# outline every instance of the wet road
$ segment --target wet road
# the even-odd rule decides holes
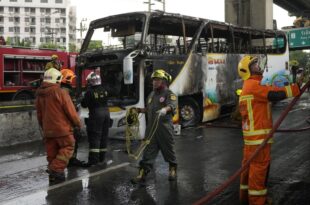
[[[182,136],[176,136],[176,151],[178,159],[178,180],[174,182],[168,182],[168,167],[160,154],[157,158],[154,171],[149,176],[145,187],[133,186],[128,180],[137,174],[137,162],[128,158],[124,150],[124,142],[111,140],[109,146],[108,165],[100,165],[86,169],[70,167],[67,172],[67,182],[51,186],[48,185],[48,176],[45,172],[46,166],[43,147],[41,142],[0,150],[0,204],[142,204],[185,205],[193,203],[220,185],[223,181],[227,179],[240,167],[242,155],[242,137],[240,129],[199,126],[199,127],[182,130]],[[275,142],[272,148],[272,161],[269,179],[269,195],[275,205],[305,205],[310,204],[310,130],[302,132],[279,132],[275,134]],[[290,113],[280,128],[299,128],[309,126],[305,121],[310,115],[310,97],[306,95]],[[225,205],[238,204],[238,197],[239,183],[236,181],[209,204]],[[282,101],[274,106],[274,119],[276,119],[287,103]],[[79,151],[79,158],[86,160],[87,154],[87,143],[83,142]],[[225,118],[213,123],[217,125],[232,125],[229,119]]]

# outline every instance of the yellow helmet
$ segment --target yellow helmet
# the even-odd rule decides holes
[[[242,92],[242,89],[237,89],[236,92],[237,95],[240,96]]]
[[[44,77],[43,82],[53,83],[57,84],[55,83],[60,83],[62,79],[62,75],[61,72],[54,68],[49,68],[51,69],[46,70],[44,74]]]
[[[76,76],[72,70],[68,69],[62,69],[61,72],[62,76],[62,80],[61,82],[66,84],[70,84],[71,85],[73,80]]]
[[[54,54],[51,56],[52,61],[53,60],[54,60],[58,59],[58,55]]]
[[[157,78],[165,80],[169,83],[170,83],[172,79],[171,75],[167,73],[167,72],[162,69],[158,69],[160,70],[156,70],[152,73],[151,78],[154,79],[152,78]]]
[[[247,55],[246,55],[239,61],[238,68],[238,73],[240,77],[244,80],[247,80],[251,75],[250,71],[250,67],[253,63],[258,61],[258,58],[253,56]]]

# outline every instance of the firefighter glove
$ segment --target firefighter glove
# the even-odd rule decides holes
[[[156,112],[160,115],[158,116],[165,116],[167,113],[167,109],[165,108],[163,108],[158,111]]]
[[[82,138],[82,134],[80,128],[79,127],[75,127],[73,131],[74,136],[76,140],[80,140]]]

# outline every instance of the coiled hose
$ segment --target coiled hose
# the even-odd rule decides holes
[[[137,110],[137,108],[132,107],[127,110],[126,115],[126,129],[125,133],[126,137],[126,146],[127,152],[129,156],[136,160],[139,159],[142,153],[147,146],[150,142],[154,135],[158,127],[159,119],[160,115],[158,114],[155,119],[152,125],[148,136],[147,136],[142,140],[141,140],[140,144],[137,149],[134,152],[131,147],[132,145],[132,140],[138,140],[139,136],[139,125],[140,127],[139,118],[139,114]]]

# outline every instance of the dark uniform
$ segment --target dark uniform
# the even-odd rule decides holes
[[[173,92],[168,89],[166,89],[159,91],[152,91],[147,99],[147,103],[146,110],[147,118],[146,137],[149,137],[153,125],[158,115],[158,111],[162,108],[168,106],[172,107],[172,112],[168,112],[165,116],[161,116],[158,123],[158,126],[149,144],[144,151],[142,160],[140,162],[140,167],[144,169],[148,173],[152,168],[152,166],[158,154],[159,150],[161,151],[165,161],[169,163],[170,167],[176,167],[177,163],[174,148],[174,141],[173,137],[174,135],[174,131],[172,119],[175,113],[177,105],[177,97]]]
[[[94,165],[100,162],[104,161],[107,148],[107,143],[108,133],[110,122],[110,115],[109,110],[107,105],[107,101],[108,91],[104,87],[99,85],[89,87],[85,94],[85,95],[81,102],[82,107],[87,107],[89,110],[89,118],[87,122],[87,131],[89,143],[89,160],[87,164]]]

